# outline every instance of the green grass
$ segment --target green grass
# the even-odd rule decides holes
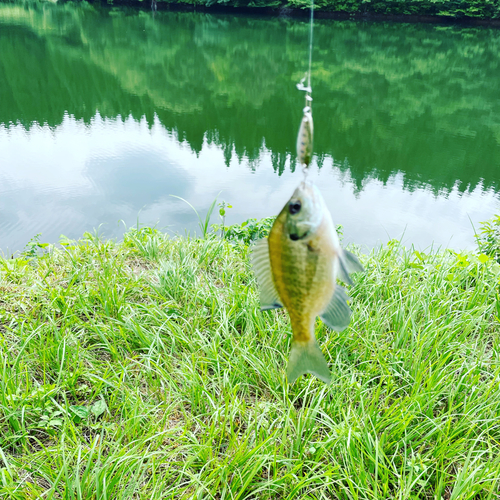
[[[340,334],[328,330],[318,321],[316,333],[332,369],[333,381],[328,387],[309,375],[290,387],[284,378],[291,333],[287,315],[282,311],[260,312],[255,281],[248,262],[248,247],[214,239],[172,239],[153,229],[134,229],[119,244],[88,234],[78,241],[36,257],[0,260],[0,499],[368,499],[497,499],[500,495],[500,412],[499,265],[485,257],[449,252],[423,254],[401,248],[396,241],[361,258],[367,271],[355,276],[355,286],[351,288],[353,315],[350,327]]]

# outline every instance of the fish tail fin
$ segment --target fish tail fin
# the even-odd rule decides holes
[[[287,377],[290,384],[294,383],[298,377],[306,373],[311,373],[327,384],[331,381],[329,368],[321,350],[318,345],[314,337],[308,342],[292,341],[292,343],[287,370]]]

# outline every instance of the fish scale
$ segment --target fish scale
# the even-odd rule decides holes
[[[294,242],[286,236],[284,228],[284,216],[276,223],[276,233],[280,234],[279,241],[271,237],[269,241],[272,270],[281,277],[275,281],[278,292],[290,314],[292,325],[295,325],[294,335],[297,340],[309,341],[315,333],[310,329],[316,318],[328,303],[321,297],[327,297],[333,293],[333,286],[327,281],[321,279],[323,275],[333,274],[333,269],[329,268],[330,260],[322,258],[321,253],[316,250],[311,250],[305,242]],[[276,252],[285,257],[278,260],[272,259]],[[284,251],[280,252],[280,246]]]

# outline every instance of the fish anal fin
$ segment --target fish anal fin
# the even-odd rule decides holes
[[[332,329],[338,331],[344,330],[348,325],[350,321],[351,311],[350,307],[348,305],[349,298],[341,286],[336,285],[334,291],[332,298],[326,308],[320,316],[320,317],[325,324]]]
[[[331,380],[330,372],[326,361],[321,350],[318,345],[314,337],[310,341],[306,342],[296,341],[292,341],[292,343],[287,370],[287,379],[290,384],[294,383],[298,377],[304,374],[309,373],[315,376],[324,382],[328,384]]]
[[[349,285],[353,285],[353,283],[350,277],[349,278],[349,273],[347,269],[346,264],[343,258],[339,258],[339,276],[340,280]]]
[[[271,304],[264,306],[261,305],[261,306],[260,310],[262,311],[276,309],[284,307],[279,303],[273,303],[275,304]],[[261,302],[262,304],[262,299]]]
[[[346,250],[342,250],[339,255],[339,278],[347,284],[352,285],[353,283],[349,276],[350,273],[357,272],[363,272],[364,269],[358,258],[353,254]]]
[[[267,237],[256,242],[252,249],[251,260],[253,269],[256,276],[259,287],[261,310],[265,310],[274,309],[282,307],[281,301],[275,287],[272,275],[271,265],[269,255],[269,247]]]

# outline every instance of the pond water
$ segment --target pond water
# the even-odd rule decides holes
[[[48,4],[29,6],[0,3],[0,249],[5,255],[20,250],[39,232],[41,241],[57,242],[61,234],[74,239],[96,227],[106,237],[120,237],[126,227],[149,223],[173,233],[195,232],[198,220],[189,206],[171,194],[187,199],[203,216],[215,197],[231,204],[227,224],[277,214],[303,176],[295,161],[295,143],[304,97],[295,87],[307,68],[308,24],[303,20],[164,11],[156,13],[128,9]],[[500,32],[494,29],[414,24],[327,21],[315,22],[312,81],[315,128],[315,155],[310,175],[322,192],[336,222],[344,226],[345,241],[371,248],[394,237],[423,249],[432,245],[461,249],[474,247],[473,227],[500,210]]]

